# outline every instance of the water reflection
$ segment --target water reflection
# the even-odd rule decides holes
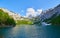
[[[43,33],[46,33],[46,38],[60,38],[60,26],[46,26],[48,27],[44,27],[44,31],[46,32]]]
[[[10,33],[12,28],[0,28],[0,38],[5,38],[5,36],[9,35],[10,32]],[[8,32],[9,32],[9,33]]]
[[[31,25],[33,26],[27,25],[20,25],[22,26],[18,26],[11,28],[0,28],[0,38],[60,38],[60,25],[59,27],[57,26],[43,26]]]

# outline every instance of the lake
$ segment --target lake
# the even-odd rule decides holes
[[[32,25],[18,25],[20,26],[16,25],[18,26],[11,28],[0,28],[0,38],[60,38],[60,26],[44,26]]]

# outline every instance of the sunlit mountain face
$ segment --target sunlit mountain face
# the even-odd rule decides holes
[[[14,18],[14,20],[18,20],[22,17],[20,15],[16,13],[5,8],[0,8],[0,10],[2,10],[4,12],[10,14],[8,15]]]

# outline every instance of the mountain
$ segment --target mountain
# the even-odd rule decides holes
[[[13,17],[9,16],[10,15],[6,12],[4,12],[1,8],[0,11],[0,27],[6,27],[15,26],[16,24],[15,19],[14,21]]]
[[[13,18],[17,25],[20,24],[32,24],[32,23],[31,19],[30,19],[26,17],[21,16],[18,14],[14,12],[4,8],[0,8],[1,11],[3,11],[3,13],[7,13],[9,16]],[[6,18],[6,17],[5,16],[5,18]]]
[[[14,20],[20,20],[21,16],[19,14],[15,13],[14,12],[4,8],[0,8],[3,12],[10,14],[8,15],[14,18]]]
[[[42,21],[46,19],[48,19],[52,17],[53,19],[52,15],[53,16],[55,17],[60,15],[60,4],[55,7],[47,10],[43,12],[42,11],[42,15],[40,17]]]
[[[58,5],[52,9],[49,9],[44,12],[42,12],[42,16],[41,14],[40,18],[43,22],[50,23],[54,25],[60,25],[60,4]]]

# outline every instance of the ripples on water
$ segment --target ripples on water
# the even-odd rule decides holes
[[[57,26],[44,26],[32,25],[19,25],[21,26],[17,26],[12,28],[0,28],[0,38],[60,38],[60,26],[55,27]]]

